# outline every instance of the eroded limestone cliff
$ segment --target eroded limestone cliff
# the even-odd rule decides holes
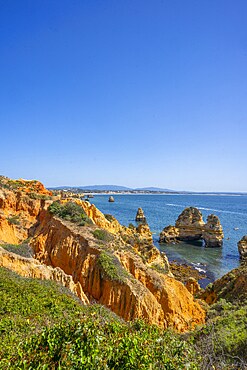
[[[24,277],[38,278],[44,280],[53,280],[59,282],[63,286],[67,288],[73,293],[79,297],[83,304],[87,304],[89,303],[88,299],[84,293],[81,286],[79,282],[75,283],[70,275],[65,274],[63,270],[59,267],[53,268],[40,263],[39,261],[33,258],[28,258],[22,257],[14,253],[9,252],[0,247],[0,267],[4,267],[9,269]]]
[[[43,184],[37,181],[19,180],[12,180],[5,177],[0,177],[0,242],[16,244],[28,238],[32,233],[32,228],[37,223],[37,219],[42,209],[46,209],[50,205],[51,192],[50,192],[44,188]]]
[[[128,321],[141,316],[151,323],[166,327],[170,326],[180,331],[187,330],[204,321],[204,311],[188,291],[183,284],[163,273],[160,273],[145,263],[139,255],[128,245],[119,246],[119,241],[118,237],[107,245],[94,238],[92,232],[92,227],[80,227],[52,216],[47,212],[31,243],[34,250],[36,258],[46,264],[59,267],[72,277],[75,283],[79,282],[91,302],[95,301],[105,305],[120,316]],[[102,256],[107,252],[109,258],[105,266],[100,263]]]
[[[1,257],[0,264],[17,272],[24,276],[29,276],[56,280],[67,286],[82,299],[84,303],[97,302],[106,306],[126,320],[141,318],[165,328],[172,327],[181,332],[192,328],[196,325],[204,322],[205,312],[182,283],[175,280],[171,274],[167,258],[154,247],[150,230],[147,224],[138,226],[124,227],[113,217],[109,215],[105,215],[89,202],[78,199],[72,199],[91,221],[84,226],[67,221],[55,216],[47,209],[52,202],[51,195],[39,182],[22,180],[14,181],[1,177],[0,202],[1,215],[0,222],[0,238],[3,242],[18,243],[29,236],[33,236],[31,243],[36,259],[26,259],[1,250]],[[61,204],[69,203],[71,199],[60,200]]]

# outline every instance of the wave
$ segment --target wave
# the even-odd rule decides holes
[[[216,212],[232,214],[242,215],[247,216],[247,214],[245,213],[231,211],[215,209],[203,207],[195,207],[201,210],[213,211]],[[170,204],[165,204],[168,206],[184,208],[188,207],[189,206],[175,204],[169,203]]]
[[[206,271],[205,267],[203,268],[198,266],[205,266],[203,264],[199,263],[191,263],[194,268],[198,271],[201,272],[206,273]]]

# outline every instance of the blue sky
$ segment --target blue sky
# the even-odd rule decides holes
[[[246,20],[247,4],[246,0],[153,0],[0,0],[0,107],[1,141],[0,173],[13,178],[37,178],[47,186],[66,185],[113,184],[133,187],[156,186],[182,190],[215,191],[247,191],[247,24]]]

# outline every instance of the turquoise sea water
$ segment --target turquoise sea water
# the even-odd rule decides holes
[[[135,218],[138,207],[142,207],[153,235],[154,243],[159,249],[165,252],[170,261],[175,260],[188,263],[206,272],[210,281],[218,278],[239,265],[239,256],[237,247],[237,243],[243,236],[247,234],[247,196],[217,195],[141,195],[132,194],[130,195],[114,195],[115,203],[108,203],[109,195],[95,195],[91,202],[97,206],[104,213],[112,214],[120,223],[127,226],[131,223],[135,224]],[[199,208],[203,215],[205,222],[208,215],[212,213],[219,217],[222,225],[225,237],[222,248],[205,248],[199,243],[195,245],[188,243],[183,243],[174,245],[163,244],[159,245],[158,241],[159,235],[163,228],[169,224],[174,225],[177,218],[184,208],[189,206],[193,206]]]

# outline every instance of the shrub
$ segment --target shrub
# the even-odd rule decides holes
[[[110,241],[112,239],[112,235],[108,232],[105,230],[101,229],[97,229],[92,232],[92,233],[95,238],[102,241]]]
[[[33,257],[33,253],[34,254],[32,249],[28,244],[27,242],[23,242],[22,244],[17,245],[11,244],[7,244],[1,245],[1,247],[8,251],[19,255],[23,257],[27,257],[28,258]]]
[[[84,211],[82,207],[77,204],[72,202],[68,202],[64,204],[60,204],[57,200],[50,205],[48,209],[49,211],[50,212],[58,217],[77,224],[81,226],[83,226],[86,224],[92,224],[92,222],[87,216]]]
[[[121,282],[124,282],[129,275],[127,271],[124,269],[119,261],[116,256],[115,256],[109,252],[104,251],[99,255],[98,260],[97,262],[101,272],[102,276],[103,277],[107,278],[110,280]]]
[[[52,198],[52,196],[41,194],[36,193],[32,192],[33,193],[29,193],[28,196],[32,199],[38,199],[47,200],[51,200]]]
[[[208,320],[206,325],[202,329],[198,330],[193,334],[196,348],[201,354],[203,360],[201,369],[208,368],[213,364],[218,369],[244,369],[247,362],[247,355],[246,351],[247,345],[247,333],[246,329],[247,325],[247,302],[235,303],[234,304],[226,301],[225,299],[222,299],[210,307],[208,314]]]
[[[116,219],[110,214],[104,214],[105,218],[110,222],[114,221]]]
[[[77,320],[69,323],[63,322],[52,327],[44,329],[41,335],[36,335],[26,342],[16,359],[16,364],[17,368],[23,368],[23,364],[29,369],[65,369],[102,370],[106,369],[131,370],[165,369],[169,370],[188,369],[197,369],[197,365],[193,363],[193,352],[188,344],[177,335],[168,331],[165,332],[153,326],[149,326],[139,320],[129,325],[117,322],[106,322],[102,324],[100,319],[87,318],[81,321]]]

